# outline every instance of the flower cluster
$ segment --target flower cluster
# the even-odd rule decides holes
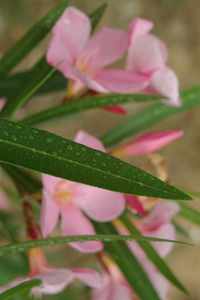
[[[121,93],[130,93],[134,92],[151,93],[157,93],[163,96],[168,104],[176,106],[180,106],[179,87],[177,78],[175,74],[167,65],[167,50],[164,43],[151,33],[153,26],[151,22],[139,18],[132,21],[127,32],[122,30],[105,27],[91,36],[91,24],[87,15],[75,8],[69,7],[65,12],[55,26],[53,30],[53,34],[48,51],[47,56],[48,63],[56,68],[66,76],[71,81],[68,85],[68,96],[72,97],[84,92],[87,89],[102,93],[114,92]],[[126,66],[124,69],[106,68],[124,56],[126,52],[128,53],[126,61]]]
[[[160,94],[168,104],[176,106],[180,105],[178,81],[175,74],[167,65],[167,51],[164,43],[151,33],[153,26],[151,22],[138,18],[131,22],[127,31],[105,27],[91,36],[91,24],[89,19],[84,13],[70,6],[63,14],[53,29],[53,34],[47,54],[48,63],[55,67],[69,79],[68,84],[67,97],[73,97],[81,95],[88,91],[103,93],[115,92],[120,93],[153,93]],[[42,236],[46,237],[53,233],[60,223],[62,235],[94,235],[95,231],[92,221],[101,222],[112,222],[120,234],[130,234],[122,222],[118,219],[126,209],[130,211],[129,219],[144,236],[155,237],[167,239],[175,239],[175,230],[171,220],[179,210],[177,204],[161,200],[149,199],[110,191],[43,174],[42,179],[43,188],[42,195],[40,225]],[[30,272],[26,277],[18,278],[9,284],[0,288],[1,292],[36,277],[41,280],[41,285],[32,289],[34,295],[59,293],[73,281],[78,279],[93,289],[92,294],[92,300],[115,300],[122,299],[126,300],[137,299],[137,297],[116,265],[103,251],[104,245],[99,241],[88,241],[70,243],[73,248],[84,253],[98,253],[98,257],[103,269],[102,274],[93,269],[83,268],[70,269],[50,267],[41,249],[35,248],[29,251]],[[179,130],[151,132],[140,135],[133,140],[110,151],[111,155],[121,158],[126,158],[130,156],[148,155],[157,151],[172,142],[182,137],[183,132]],[[143,251],[136,242],[128,242],[127,244],[144,268],[161,299],[166,299],[168,284],[148,259]],[[100,140],[83,131],[79,131],[75,137],[74,141],[100,151],[107,152]],[[160,256],[165,257],[172,250],[172,244],[157,242],[152,244]],[[106,68],[127,54],[126,67],[122,69]],[[5,205],[6,199],[0,191],[0,208]],[[115,112],[121,109],[116,107]],[[134,213],[138,218],[133,218]],[[151,206],[147,205],[151,201]]]

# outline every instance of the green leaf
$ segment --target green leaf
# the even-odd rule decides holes
[[[95,11],[90,14],[91,23],[93,31],[95,29],[101,20],[106,10],[108,5],[106,4],[108,3],[104,3],[98,7]]]
[[[111,256],[112,260],[116,263],[130,285],[139,297],[139,299],[144,300],[158,300],[160,299],[155,289],[149,279],[147,275],[140,264],[138,260],[129,249],[125,243],[115,242],[108,245],[105,243],[105,251]],[[111,224],[107,223],[95,223],[95,226],[98,233],[109,234],[117,234],[117,232]]]
[[[170,269],[163,258],[159,255],[152,245],[147,241],[138,240],[137,242],[138,244],[143,250],[146,254],[150,261],[155,265],[162,275],[166,278],[175,286],[183,292],[188,293],[186,289],[182,284],[176,277]],[[129,231],[130,233],[139,237],[141,234],[140,232],[134,225],[130,220],[127,213],[125,213],[121,218],[122,221]]]
[[[25,292],[27,292],[34,287],[39,286],[41,283],[42,282],[38,279],[32,279],[34,280],[27,281],[20,284],[15,287],[12,288],[0,294],[0,300],[6,300]]]
[[[0,117],[4,117],[2,118],[8,117],[12,115],[29,100],[44,83],[52,77],[55,71],[54,69],[47,64],[45,59],[43,56],[36,64],[33,69],[32,76],[29,81],[26,81],[26,84],[22,90],[22,91],[11,100],[13,101],[8,101],[0,114]]]
[[[110,95],[89,96],[85,96],[84,98],[74,100],[62,105],[58,105],[27,117],[21,121],[29,125],[34,125],[56,118],[63,116],[67,117],[73,114],[87,110],[106,106],[108,105],[123,104],[131,102],[137,102],[154,101],[160,99],[156,96],[150,95],[133,94],[131,95],[110,94]]]
[[[181,209],[179,215],[184,218],[191,222],[192,223],[198,225],[200,225],[200,213],[199,211],[188,206],[184,204],[182,206],[181,204]]]
[[[15,46],[8,50],[0,60],[0,73],[8,73],[12,69],[30,52],[31,52],[48,33],[51,30],[55,23],[62,14],[68,5],[69,0],[63,0],[55,7],[45,16],[29,29],[22,38],[17,42]]]
[[[17,167],[8,165],[9,164],[2,164],[2,167],[14,182],[16,185],[18,189],[22,194],[27,193],[27,192],[32,194],[33,193],[39,192],[41,190],[42,186],[41,182],[36,178],[30,175],[27,171],[22,169],[22,168]]]
[[[79,182],[107,189],[126,193],[150,196],[162,198],[179,199],[191,199],[188,195],[165,183],[153,176],[129,164],[100,151],[98,151],[65,139],[56,135],[42,130],[30,128],[30,126],[20,125],[10,121],[1,119],[0,122],[0,161],[24,167],[70,180]]]
[[[0,95],[7,98],[5,99],[8,101],[12,101],[16,96],[20,94],[22,90],[33,77],[34,68],[31,68],[31,70],[23,72],[17,73],[13,75],[5,77],[0,80]],[[55,92],[66,89],[67,81],[67,79],[60,73],[56,71],[50,79],[42,86],[41,86],[39,90],[37,90],[36,95],[39,94],[43,94]]]
[[[62,237],[53,237],[46,239],[30,240],[22,242],[11,243],[1,246],[0,247],[0,256],[6,255],[9,254],[14,254],[24,252],[32,248],[40,247],[44,247],[58,245],[62,245],[68,243],[74,242],[97,241],[102,241],[108,243],[119,241],[142,240],[146,241],[146,240],[155,242],[156,241],[162,242],[182,244],[190,246],[190,244],[180,241],[163,239],[151,237],[145,237],[140,235],[140,236],[134,234],[130,235],[120,235],[117,233],[113,234],[107,234],[87,235],[65,236],[66,237],[60,236]]]
[[[192,108],[200,105],[200,87],[198,86],[190,89],[181,93],[182,102],[182,106],[176,108],[165,105],[161,103],[157,103],[149,106],[140,112],[130,116],[123,121],[123,122],[112,129],[105,134],[102,138],[105,145],[111,147],[127,138],[128,138],[145,130],[149,130],[149,128],[164,119],[175,114],[187,111]]]

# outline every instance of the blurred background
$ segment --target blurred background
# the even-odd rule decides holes
[[[175,70],[180,80],[181,88],[187,88],[200,83],[200,30],[199,21],[200,15],[199,4],[199,0],[107,0],[109,6],[101,24],[126,28],[130,20],[136,16],[144,17],[155,21],[155,31],[158,36],[166,42],[169,50],[169,60],[170,64]],[[200,192],[200,109],[195,109],[186,114],[174,117],[169,120],[163,122],[156,128],[179,128],[184,130],[185,134],[183,139],[163,151],[163,155],[165,156],[170,175],[171,181],[178,186],[190,191]],[[58,0],[0,0],[0,52],[2,54],[7,49],[39,18],[58,2]],[[173,289],[170,291],[169,300],[200,300],[200,247],[189,247],[178,246],[169,258],[169,262],[175,272],[186,285],[191,293],[190,296],[185,296]],[[54,122],[43,127],[70,137],[80,128],[84,128],[94,135],[100,135],[113,126],[121,121],[123,117],[115,116],[106,112],[93,111],[95,112],[84,113],[78,117],[74,117],[68,121],[63,120]],[[87,12],[93,11],[96,7],[104,2],[100,0],[75,0],[70,3],[79,7]],[[44,42],[41,47],[35,50],[21,66],[22,70],[32,65],[39,55],[43,52],[47,42]],[[51,103],[60,99],[59,94],[47,99],[35,107],[34,104],[29,104],[27,108],[32,111],[37,110]],[[188,224],[187,226],[190,233],[198,243],[200,240],[200,230]],[[141,108],[139,105],[129,106],[130,111],[135,111]],[[198,198],[192,205],[200,208]]]

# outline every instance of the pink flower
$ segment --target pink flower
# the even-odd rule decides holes
[[[146,90],[152,92],[156,92],[162,95],[167,98],[166,102],[171,105],[176,106],[180,106],[179,85],[178,80],[175,73],[166,65],[168,56],[166,47],[163,42],[150,32],[153,27],[153,23],[143,19],[138,18],[130,24],[130,40],[128,54],[127,66],[128,70],[133,72],[134,74],[146,76],[147,79],[146,84],[147,82]]]
[[[41,227],[44,238],[51,233],[55,227],[61,215],[61,226],[63,234],[68,235],[89,235],[96,234],[93,227],[87,216],[95,221],[104,222],[113,220],[123,212],[125,205],[125,200],[122,194],[82,184],[77,183],[47,175],[43,175],[43,197],[41,215]],[[92,136],[82,131],[80,131],[75,138],[76,142],[101,151],[106,151],[100,141]],[[70,244],[77,249],[84,252],[95,252],[101,250],[103,246],[101,242],[95,241],[90,241],[88,242]]]
[[[154,207],[149,213],[148,215],[144,217],[136,223],[136,224],[140,230],[143,235],[151,237],[155,237],[172,240],[175,240],[176,236],[176,232],[174,226],[171,222],[172,218],[179,212],[179,207],[175,202],[165,201],[161,200],[163,201],[158,202]],[[173,243],[158,242],[154,242],[153,244],[155,248],[160,255],[164,257],[170,253],[173,247]]]
[[[112,154],[119,157],[126,156],[130,156],[147,155],[159,150],[176,140],[182,137],[183,135],[183,131],[179,130],[169,130],[167,131],[162,131],[143,133],[145,134],[140,135],[128,143],[117,148],[112,151]]]
[[[0,98],[0,112],[2,110],[5,104],[5,98]]]
[[[103,278],[103,282],[101,286],[99,288],[93,289],[92,294],[92,300],[133,300],[133,292],[126,281],[124,279],[120,278],[116,278],[111,275],[109,277],[109,274],[104,274]]]
[[[28,276],[16,278],[15,280],[6,285],[0,287],[0,293],[1,293],[22,283],[34,279],[40,279],[42,284],[31,289],[32,294],[36,296],[40,296],[44,294],[56,294],[62,291],[70,284],[75,280],[79,280],[83,283],[92,288],[99,288],[102,283],[101,275],[94,270],[85,268],[76,268],[72,269],[60,268],[52,268],[48,267],[42,252],[39,248],[33,248],[30,253],[32,262],[34,261],[34,266],[31,265],[31,272]]]
[[[103,92],[109,91],[103,85],[105,78],[101,76],[101,72],[106,73],[105,67],[111,64],[120,58],[124,54],[128,47],[128,34],[121,30],[104,27],[90,38],[91,30],[91,24],[88,16],[79,10],[73,7],[68,7],[53,29],[53,36],[51,40],[47,55],[47,59],[48,63],[56,68],[64,74],[64,76],[74,81],[70,89],[69,94],[74,95],[78,93],[83,87],[88,87],[94,91]]]

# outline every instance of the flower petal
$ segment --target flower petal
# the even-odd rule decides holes
[[[176,75],[172,69],[166,67],[156,71],[151,80],[150,86],[158,93],[166,97],[165,103],[166,103],[173,106],[179,106],[181,105],[181,101],[179,93],[179,83]]]
[[[105,275],[104,275],[103,279],[103,283],[101,287],[93,290],[92,293],[92,300],[129,300],[133,299],[133,294],[131,290],[126,283],[120,281],[114,280],[111,276]]]
[[[167,59],[167,51],[165,46],[163,42],[158,39],[158,38],[151,34],[145,34],[147,35],[143,35],[139,36],[135,39],[133,44],[130,44],[128,52],[127,69],[132,71],[137,72],[148,75],[150,75],[157,70],[164,67]]]
[[[71,270],[65,269],[60,269],[48,268],[45,273],[35,276],[35,278],[41,279],[42,283],[41,285],[32,289],[32,294],[36,296],[40,296],[44,294],[55,294],[59,293],[64,290],[66,286],[70,284],[74,279],[73,272],[72,274]]]
[[[98,92],[97,88],[99,86],[107,91],[118,93],[128,93],[139,92],[143,90],[148,86],[150,78],[147,76],[136,73],[135,73],[131,71],[116,69],[111,69],[109,70],[102,70],[98,72],[94,78],[93,82],[89,83],[91,89],[97,90]],[[94,81],[99,85],[97,87],[94,85]]]
[[[152,153],[161,149],[172,142],[182,137],[183,135],[183,131],[179,130],[168,130],[170,131],[165,131],[149,132],[141,135],[137,137],[132,141],[127,144],[120,147],[115,150],[114,149],[114,153],[119,153],[122,155],[134,156],[139,155],[146,155]]]
[[[114,105],[112,106],[108,105],[110,106],[105,106],[103,109],[106,111],[111,112],[115,114],[122,115],[126,115],[128,112],[127,111],[123,106],[119,105]]]
[[[88,286],[92,288],[97,288],[101,287],[102,283],[102,278],[100,274],[96,271],[92,269],[82,268],[74,268],[71,270],[73,274],[75,279],[78,279]]]
[[[125,31],[121,30],[113,29],[108,27],[104,27],[99,31],[93,35],[93,36],[89,41],[85,49],[80,57],[81,64],[83,63],[89,67],[89,69],[94,71],[104,67],[111,64],[121,57],[124,54],[128,47],[128,35]]]
[[[53,230],[55,227],[58,221],[59,215],[59,208],[52,198],[48,193],[49,192],[44,191],[43,194],[42,204],[41,209],[41,214],[40,219],[41,229],[43,237],[47,237]]]
[[[5,98],[0,98],[0,112],[2,110],[6,102]]]
[[[143,218],[141,225],[142,232],[150,232],[155,230],[159,228],[161,225],[170,223],[171,219],[178,213],[180,208],[179,207],[177,203],[173,202],[166,201],[162,201],[157,204],[147,216]]]
[[[144,216],[145,214],[145,210],[141,202],[139,197],[132,195],[125,195],[125,198],[127,202],[133,210],[135,210],[139,215]]]
[[[61,71],[64,75],[73,79],[74,77],[73,70],[70,68],[75,64],[76,60],[85,46],[88,40],[90,35],[91,27],[89,19],[84,13],[77,9],[73,7],[68,7],[65,11],[54,27],[53,30],[53,35],[49,47],[47,54],[47,59],[48,63],[56,68]]]
[[[121,215],[124,210],[125,206],[125,199],[123,195],[119,193],[106,190],[99,188],[94,187],[85,185],[82,185],[81,189],[80,196],[75,199],[77,205],[92,219],[101,222],[105,222],[110,221],[116,218]]]
[[[74,141],[78,143],[94,149],[99,150],[103,152],[105,152],[105,149],[101,141],[95,137],[82,130],[79,130],[74,139]]]
[[[154,24],[150,21],[145,19],[139,18],[135,18],[129,25],[130,42],[133,43],[135,38],[142,35],[148,34],[153,28]]]
[[[72,235],[91,235],[95,234],[94,228],[93,227],[89,220],[83,215],[79,208],[78,208],[74,205],[71,202],[69,205],[65,207],[66,208],[62,210],[62,230],[64,234],[69,236]],[[71,246],[80,251],[86,253],[102,251],[103,245],[101,242],[96,241],[91,241],[87,242],[77,242],[71,243]]]

